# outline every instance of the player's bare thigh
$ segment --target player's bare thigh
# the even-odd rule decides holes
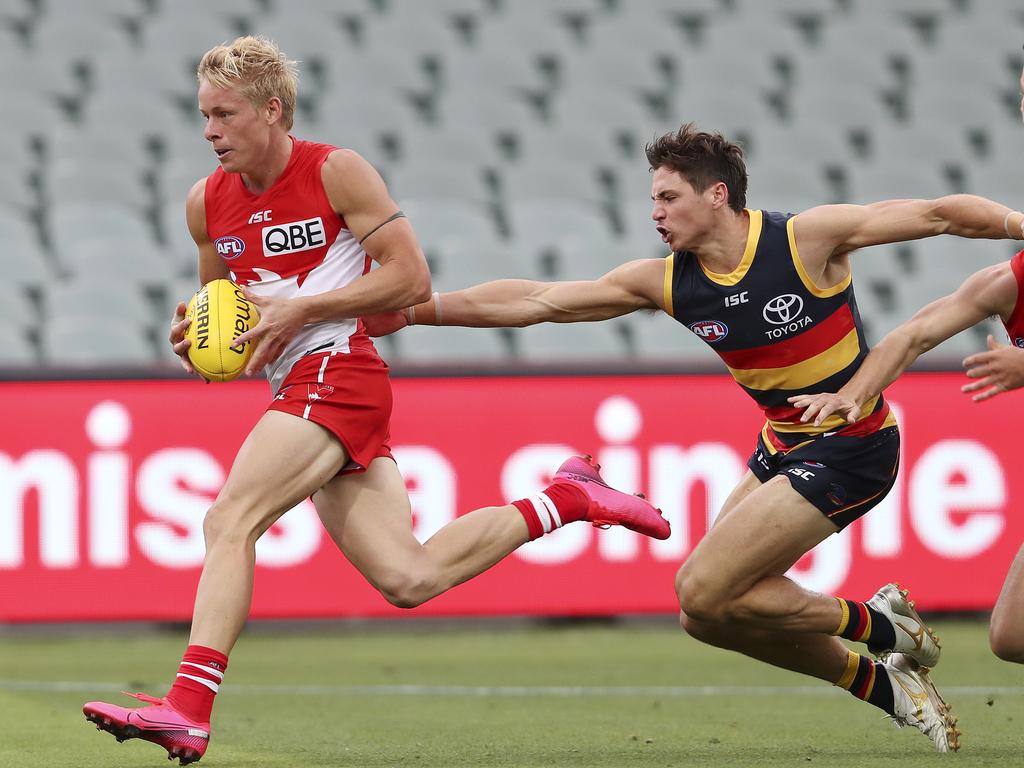
[[[380,457],[373,460],[365,472],[339,476],[332,479],[313,495],[313,501],[324,526],[338,547],[360,572],[377,588],[386,588],[389,582],[402,577],[421,554],[422,546],[413,534],[411,507],[404,481],[393,459]]]
[[[284,512],[315,492],[336,474],[348,459],[344,448],[335,436],[317,424],[280,411],[268,411],[260,419],[244,441],[234,461],[227,480],[211,512],[218,510],[220,515],[261,534]]]
[[[761,481],[748,469],[744,475],[731,492],[723,504],[716,517],[714,524],[716,525],[726,516],[745,498],[753,491],[762,486]]]
[[[800,558],[828,536],[836,532],[836,527],[813,505],[793,489],[786,477],[776,476],[767,482],[751,488],[745,477],[733,495],[737,498],[726,514],[721,515],[712,528],[698,544],[683,565],[677,578],[677,585],[690,581],[691,587],[710,592],[718,599],[726,599],[743,594],[764,577],[784,574]]]

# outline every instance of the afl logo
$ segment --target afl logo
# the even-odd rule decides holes
[[[1018,337],[1014,340],[1014,342],[1015,346],[1019,348],[1024,348],[1024,338]]]
[[[782,325],[790,322],[799,317],[803,310],[803,300],[800,296],[793,294],[783,294],[772,299],[765,304],[762,313],[765,320],[774,325]]]
[[[240,256],[245,251],[245,243],[240,238],[232,236],[217,238],[215,244],[217,252],[224,260],[232,260]]]
[[[726,325],[720,322],[711,320],[706,320],[693,323],[688,326],[693,333],[709,344],[720,341],[728,335],[728,329]]]

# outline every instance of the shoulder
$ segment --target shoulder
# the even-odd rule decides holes
[[[671,278],[670,266],[675,258],[674,253],[665,258],[641,259],[629,261],[612,270],[601,279],[635,296],[644,298],[652,307],[662,307],[666,293],[666,281]]]
[[[952,300],[953,304],[973,307],[983,315],[1000,315],[1005,318],[1009,316],[1017,302],[1018,294],[1018,281],[1009,261],[986,267],[970,275],[957,289],[954,293],[943,299]]]
[[[202,178],[194,184],[187,194],[186,199],[186,215],[190,221],[197,220],[204,220],[206,213],[205,195],[208,179]]]
[[[186,196],[186,206],[187,210],[191,211],[195,209],[202,210],[205,208],[205,192],[208,178],[204,177],[196,182],[191,188]]]
[[[207,237],[205,193],[207,185],[207,178],[203,178],[195,183],[186,196],[186,223],[197,244]]]
[[[379,178],[379,174],[373,166],[358,153],[350,149],[340,148],[333,148],[327,155],[321,167],[321,176],[325,184],[344,185],[355,185],[368,176]]]
[[[354,208],[362,208],[363,204],[388,197],[385,183],[376,169],[364,158],[353,150],[336,148],[328,154],[323,163],[320,172],[324,190],[335,211],[342,215]]]

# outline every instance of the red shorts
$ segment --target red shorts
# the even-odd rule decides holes
[[[392,398],[388,367],[372,347],[353,347],[349,353],[331,352],[310,355],[300,359],[289,372],[268,409],[292,414],[320,425],[337,437],[344,447],[350,459],[339,474],[363,472],[376,457],[393,458],[389,445]]]

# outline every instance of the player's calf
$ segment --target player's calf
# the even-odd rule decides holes
[[[941,651],[939,639],[925,623],[908,597],[908,591],[892,582],[884,586],[865,603],[838,598],[842,614],[839,626],[832,634],[848,639],[866,643],[870,651],[881,658],[892,652],[905,653],[923,667],[932,668],[938,663]]]
[[[835,685],[847,690],[853,695],[883,710],[898,727],[910,726],[916,728],[929,737],[939,752],[957,751],[959,747],[959,733],[956,719],[950,714],[951,708],[944,700],[930,678],[927,671],[905,654],[893,653],[883,662],[850,651],[846,671]]]

